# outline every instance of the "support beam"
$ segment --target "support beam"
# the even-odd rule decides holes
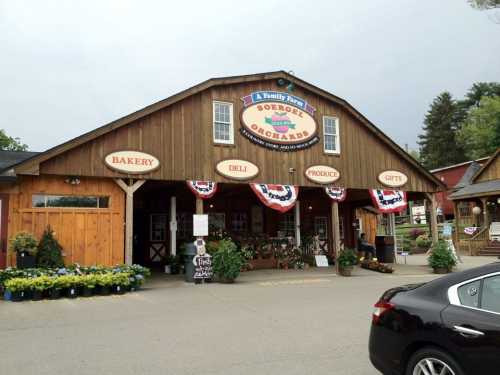
[[[177,245],[176,236],[177,229],[176,212],[176,198],[177,197],[173,196],[170,199],[170,251],[171,255],[175,256],[176,254],[176,243]]]
[[[335,257],[336,270],[339,272],[339,268],[338,259],[340,252],[340,235],[339,212],[339,206],[337,201],[332,201],[331,206],[332,227],[333,245]]]
[[[196,198],[196,214],[203,214],[203,200],[201,198],[197,197]]]
[[[133,245],[133,195],[136,190],[145,183],[145,180],[138,180],[134,183],[132,179],[129,179],[129,183],[127,184],[121,179],[115,179],[115,182],[125,191],[126,195],[125,235],[125,263],[128,265],[132,265]]]
[[[460,252],[459,239],[460,218],[459,215],[458,203],[457,201],[453,201],[454,215],[454,230],[453,237],[454,245],[457,250],[458,254]]]
[[[295,204],[294,210],[295,216],[295,236],[296,246],[300,248],[301,243],[301,239],[300,226],[301,226],[300,219],[300,202],[297,200]]]
[[[482,198],[481,198],[483,214],[483,227],[489,227],[490,223],[488,208],[487,206],[488,198],[484,197]]]
[[[435,193],[426,193],[426,196],[430,203],[430,221],[431,227],[432,243],[435,244],[437,243],[439,238],[438,235],[437,211],[437,203]]]

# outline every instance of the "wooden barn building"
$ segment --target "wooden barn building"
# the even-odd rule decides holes
[[[354,247],[356,240],[356,213],[363,207],[373,207],[371,189],[404,191],[406,200],[428,199],[432,207],[436,207],[435,193],[443,188],[443,184],[345,100],[285,72],[277,72],[211,79],[39,154],[35,154],[3,170],[4,179],[0,179],[1,227],[2,239],[0,257],[1,265],[14,265],[15,258],[7,253],[7,239],[23,229],[39,236],[49,224],[63,247],[67,264],[77,262],[83,265],[128,263],[153,264],[176,252],[183,242],[192,240],[194,213],[208,213],[210,228],[227,230],[234,238],[293,236],[298,244],[308,236],[319,235],[331,252],[343,246]],[[333,185],[342,189],[333,189],[333,194],[346,193],[345,199],[331,199],[324,187]],[[186,181],[202,181],[195,186],[196,195]],[[281,207],[263,203],[266,195]],[[434,217],[433,234],[438,236]]]

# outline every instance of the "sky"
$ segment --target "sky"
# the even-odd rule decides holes
[[[495,23],[491,13],[472,9],[466,0],[402,0],[250,1],[129,1],[125,0],[45,1],[0,0],[0,127],[10,136],[18,137],[34,151],[42,151],[96,128],[209,78],[280,70],[291,71],[298,77],[347,100],[402,147],[416,148],[424,117],[434,97],[446,90],[460,99],[472,84],[479,81],[500,81],[500,23]]]

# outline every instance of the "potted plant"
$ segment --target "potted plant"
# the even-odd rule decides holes
[[[22,278],[11,278],[5,282],[5,299],[10,301],[17,302],[21,301],[27,298],[28,293],[27,292],[30,287],[30,279]]]
[[[227,283],[233,283],[235,279],[239,276],[241,268],[244,265],[245,261],[242,255],[238,250],[234,242],[230,239],[224,239],[219,242],[219,247],[212,257],[213,271],[218,277],[220,281]]]
[[[345,276],[351,276],[352,270],[357,261],[357,257],[355,252],[351,249],[345,248],[347,249],[342,250],[339,255],[337,260],[338,264],[339,270],[340,275]]]
[[[92,274],[89,274],[81,276],[82,280],[81,296],[85,297],[91,297],[94,293],[97,284],[97,280],[96,275]]]
[[[49,225],[45,230],[43,234],[37,247],[36,258],[36,263],[37,267],[60,268],[64,266],[62,254],[62,247],[54,237],[55,233]]]
[[[112,274],[112,282],[111,289],[113,293],[118,294],[123,294],[125,293],[127,288],[130,284],[130,274],[126,273],[114,273],[116,274]]]
[[[428,259],[428,263],[433,269],[435,274],[445,274],[451,272],[452,268],[456,265],[456,260],[449,248],[448,244],[440,239],[437,244],[432,247],[432,251]]]
[[[52,286],[48,289],[47,293],[49,299],[59,299],[61,296],[61,290],[64,288],[65,284],[65,280],[60,277],[54,277],[53,279]]]
[[[22,231],[17,233],[10,241],[10,250],[16,253],[16,260],[17,268],[23,269],[28,268],[34,268],[35,266],[36,260],[35,256],[37,248],[37,241],[35,237],[30,233]]]
[[[30,279],[31,281],[31,286],[32,294],[31,299],[37,301],[37,300],[41,300],[44,298],[46,291],[50,289],[52,287],[53,283],[53,278],[52,278],[48,276],[44,275],[42,276],[36,277],[32,279]]]
[[[111,292],[111,286],[113,283],[113,275],[109,273],[104,273],[106,274],[98,274],[96,275],[96,279],[97,291],[99,295],[109,295]]]

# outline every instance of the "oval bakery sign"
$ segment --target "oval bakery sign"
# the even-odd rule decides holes
[[[394,170],[387,170],[382,172],[378,175],[378,179],[380,183],[386,186],[391,187],[400,187],[406,184],[408,180],[408,178],[404,173]]]
[[[104,160],[105,164],[110,168],[116,171],[128,174],[142,174],[150,172],[156,169],[160,166],[159,160],[155,157],[149,154],[137,151],[117,151],[107,155]]]
[[[250,162],[245,160],[233,159],[227,159],[221,161],[217,163],[216,167],[216,171],[221,175],[227,178],[235,180],[248,180],[253,178],[258,175],[259,169],[256,165]]]
[[[320,140],[317,134],[317,125],[314,116],[315,108],[310,105],[303,99],[283,92],[259,91],[246,96],[242,98],[244,107],[241,113],[241,127],[240,132],[251,141],[264,147],[279,151],[296,151],[312,146]]]

